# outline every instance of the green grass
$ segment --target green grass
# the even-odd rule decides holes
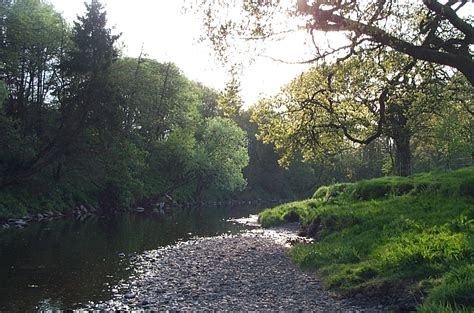
[[[428,294],[422,305],[417,308],[421,312],[474,311],[474,183],[474,166],[451,172],[436,172],[419,174],[409,177],[387,177],[347,184],[320,187],[310,200],[285,204],[262,212],[259,216],[262,225],[267,226],[283,223],[289,219],[299,220],[304,224],[317,224],[317,242],[313,244],[296,245],[289,252],[295,262],[305,268],[316,269],[325,277],[326,286],[347,294],[393,290],[406,295]]]

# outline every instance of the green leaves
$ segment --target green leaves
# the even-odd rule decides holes
[[[282,156],[281,163],[287,165],[297,151],[301,152],[305,159],[321,159],[328,155],[333,155],[353,147],[352,142],[361,143],[377,133],[380,116],[379,94],[385,79],[385,74],[370,61],[370,56],[365,56],[355,57],[341,63],[314,67],[291,82],[277,95],[269,99],[261,100],[255,109],[253,117],[259,126],[260,132],[259,137],[265,142],[273,142]]]
[[[215,171],[215,181],[212,185],[212,188],[218,191],[234,191],[243,189],[245,182],[242,171],[247,166],[249,159],[247,148],[247,142],[246,133],[236,125],[236,123],[228,119],[216,117],[207,121],[202,137],[202,146],[206,152],[209,167]]]
[[[199,197],[216,198],[221,196],[225,193],[240,190],[246,185],[242,170],[248,163],[248,159],[246,134],[233,122],[227,119],[217,117],[207,119],[196,133],[189,129],[175,128],[166,140],[159,144],[150,156],[151,167],[158,169],[153,175],[162,175],[165,179],[163,189],[169,192],[186,192],[188,197]]]
[[[235,67],[231,67],[230,73],[231,79],[227,84],[224,91],[218,101],[218,105],[223,112],[224,117],[236,118],[241,112],[243,102],[240,96],[240,84],[237,78],[237,75]]]

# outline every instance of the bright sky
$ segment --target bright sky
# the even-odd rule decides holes
[[[138,57],[143,43],[144,51],[148,57],[163,62],[170,61],[176,64],[188,78],[201,82],[207,86],[219,89],[223,88],[228,79],[226,70],[215,59],[210,48],[204,43],[198,43],[201,27],[199,16],[182,15],[182,1],[176,0],[102,0],[108,15],[109,26],[115,27],[116,31],[122,33],[121,41],[125,44],[125,54],[134,57]],[[256,102],[260,95],[270,95],[276,93],[280,87],[302,72],[305,66],[273,61],[267,58],[258,58],[243,70],[241,78],[241,93],[247,107]],[[74,20],[78,14],[82,15],[85,9],[84,0],[48,0],[70,22]],[[285,47],[276,47],[274,51],[279,51],[278,56],[282,56],[281,51],[288,55],[291,61],[291,51],[297,50],[293,44]]]

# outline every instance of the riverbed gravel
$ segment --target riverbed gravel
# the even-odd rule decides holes
[[[374,304],[367,306],[356,305],[352,300],[339,298],[324,289],[321,280],[313,273],[304,271],[293,264],[287,253],[289,243],[302,239],[295,236],[295,225],[289,227],[269,230],[255,229],[236,235],[226,235],[208,238],[198,238],[159,249],[146,252],[132,258],[131,262],[135,269],[133,275],[126,281],[113,288],[114,296],[109,302],[90,304],[90,308],[109,310],[145,310],[214,311],[218,310],[247,311],[298,311],[331,312],[378,312],[387,310],[385,306]]]

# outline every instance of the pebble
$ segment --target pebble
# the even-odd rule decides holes
[[[208,310],[257,311],[295,311],[299,310],[318,312],[383,312],[388,311],[378,303],[362,306],[347,299],[337,298],[323,288],[321,280],[313,273],[303,271],[296,266],[287,255],[289,243],[295,240],[296,229],[294,224],[290,226],[267,230],[254,229],[240,235],[224,235],[217,237],[199,238],[154,250],[148,251],[134,257],[131,261],[134,272],[126,283],[122,283],[112,289],[115,293],[106,310],[141,310],[161,311],[165,310],[200,311]],[[87,309],[105,309],[92,306]]]

